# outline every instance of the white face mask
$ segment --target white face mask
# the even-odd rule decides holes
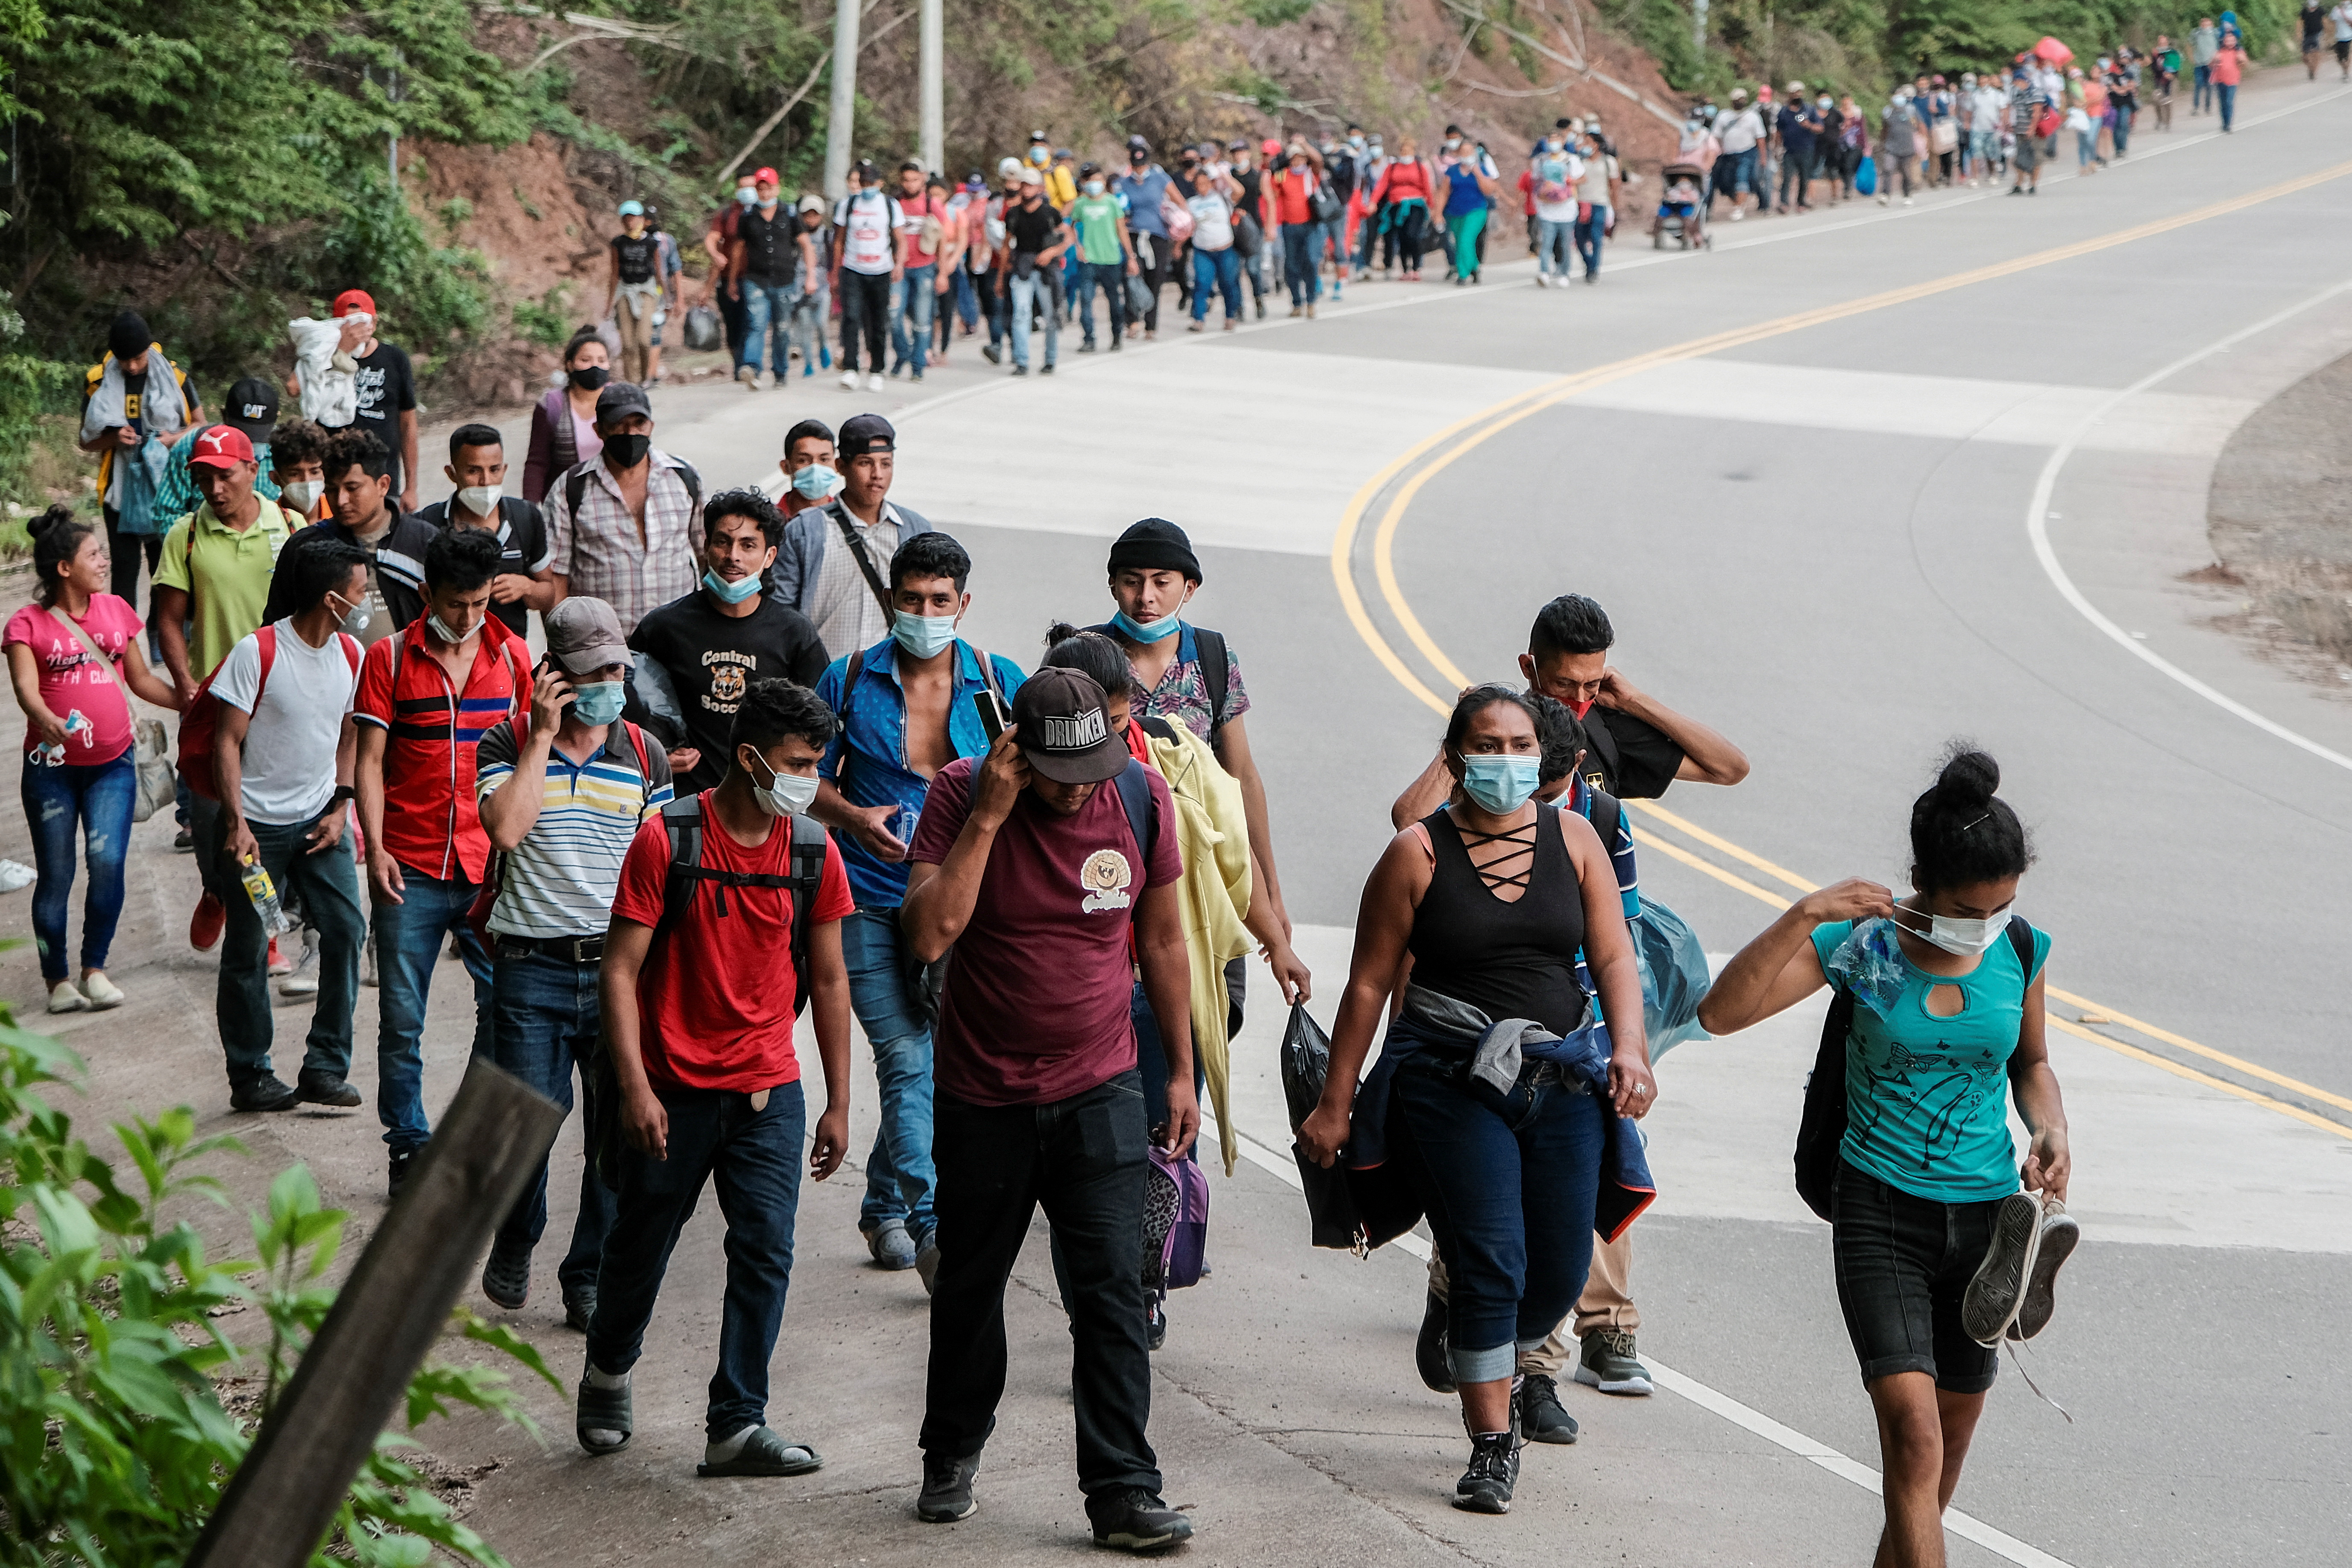
[[[492,516],[498,509],[502,492],[501,485],[461,487],[456,493],[458,505],[472,515],[485,517]]]
[[[281,486],[281,503],[289,509],[307,515],[311,509],[316,506],[324,490],[324,481],[317,479],[289,481]]]
[[[773,773],[769,785],[754,785],[754,801],[765,815],[772,816],[797,816],[804,814],[817,795],[819,781],[814,774],[787,774]]]
[[[340,618],[339,630],[356,638],[363,634],[373,618],[370,607],[364,603],[354,604],[343,600],[339,593],[331,597],[347,604],[347,609]]]
[[[471,633],[461,636],[452,631],[437,613],[428,613],[425,618],[429,631],[442,643],[452,646],[462,644]]]
[[[2001,939],[2012,917],[2008,909],[1982,921],[1928,914],[1906,909],[1900,912],[1928,922],[1926,930],[1917,930],[1906,925],[1902,928],[1934,946],[1960,957],[1983,953]]]

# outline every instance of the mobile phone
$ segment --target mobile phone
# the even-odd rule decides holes
[[[983,689],[973,694],[971,700],[988,742],[992,746],[1005,727],[1006,718],[992,690]]]

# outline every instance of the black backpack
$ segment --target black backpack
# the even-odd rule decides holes
[[[1806,1082],[1802,1115],[1794,1151],[1795,1185],[1800,1195],[1820,1219],[1833,1219],[1834,1184],[1842,1142],[1848,1124],[1845,1068],[1847,1038],[1852,1029],[1855,1002],[1852,993],[1832,982],[1832,999],[1825,1019],[1815,1064]],[[2021,918],[2012,916],[2005,933],[2031,985],[2034,929]]]
[[[808,933],[824,872],[828,838],[825,829],[811,816],[797,814],[789,818],[792,837],[789,873],[783,876],[710,868],[701,864],[704,822],[699,794],[664,804],[660,814],[672,850],[664,886],[663,910],[654,931],[657,940],[677,924],[704,883],[711,884],[719,918],[730,918],[726,895],[728,888],[781,888],[790,889],[793,900],[789,950],[795,977],[794,1015],[804,1012],[809,1002]]]

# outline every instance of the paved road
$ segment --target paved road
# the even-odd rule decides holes
[[[1802,881],[1901,874],[1905,810],[1945,740],[1970,733],[1997,753],[2041,848],[2026,911],[2057,936],[2052,982],[2082,999],[2053,1047],[2074,1120],[2085,1245],[2029,1370],[2073,1423],[2003,1374],[1957,1503],[1955,1563],[2338,1563],[2351,1391],[2341,1304],[2352,1294],[2352,1071],[2341,1049],[2348,833],[2352,707],[2284,677],[2206,623],[2226,607],[2179,577],[2202,564],[2206,477],[2227,432],[2308,371],[2352,349],[2350,165],[2337,153],[2352,97],[2278,76],[2248,89],[2240,133],[2143,136],[2129,165],[2023,200],[1969,192],[1732,230],[1710,257],[1619,248],[1601,288],[1539,293],[1508,263],[1478,289],[1362,288],[1319,321],[1095,356],[1019,384],[961,364],[885,400],[902,421],[899,493],[973,548],[975,638],[1027,664],[1048,618],[1101,614],[1103,543],[1138,515],[1165,513],[1192,529],[1209,574],[1196,618],[1229,631],[1247,674],[1289,899],[1328,1006],[1390,797],[1432,750],[1439,721],[1417,694],[1507,672],[1540,600],[1575,588],[1611,608],[1632,678],[1738,739],[1756,773],[1735,791],[1681,785],[1642,822],[1643,884],[1727,952]],[[1214,1278],[1176,1300],[1153,1410],[1172,1500],[1196,1510],[1200,1563],[1863,1562],[1876,1531],[1875,1437],[1835,1310],[1826,1237],[1789,1191],[1787,1155],[1816,1016],[1669,1057],[1652,1131],[1663,1197],[1636,1234],[1643,1345],[1681,1390],[1634,1402],[1572,1390],[1581,1445],[1529,1451],[1517,1509],[1500,1521],[1452,1511],[1459,1418],[1411,1373],[1420,1266],[1400,1247],[1361,1260],[1306,1248],[1270,1068],[1279,1018],[1261,1006],[1238,1048],[1234,1117],[1250,1156],[1215,1187]],[[1062,1335],[1039,1232],[1010,1302],[1015,1373],[972,1521],[942,1532],[910,1521],[926,1318],[919,1284],[862,1266],[851,1173],[809,1194],[771,1417],[830,1460],[805,1481],[693,1481],[720,1279],[715,1215],[688,1228],[640,1376],[638,1441],[616,1459],[579,1457],[562,1402],[538,1398],[552,1449],[475,1428],[443,1447],[485,1464],[473,1519],[520,1563],[1031,1561],[1079,1544]],[[813,380],[805,395],[686,388],[663,396],[661,442],[701,464],[713,487],[759,479],[792,418],[868,404]],[[100,1061],[100,1099],[215,1094],[203,1039],[158,1047],[138,1020],[203,1006],[208,961],[168,956],[119,1024],[73,1028]],[[265,1153],[311,1159],[339,1198],[369,1213],[381,1175],[366,1122],[305,1116],[267,1128]],[[184,910],[184,863],[142,858],[136,915],[153,935]],[[577,1344],[556,1326],[550,1250],[523,1326],[574,1376]],[[452,1089],[464,1033],[442,986],[428,1089]]]

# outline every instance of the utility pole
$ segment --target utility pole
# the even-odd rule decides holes
[[[848,172],[851,164],[862,0],[837,0],[824,176],[825,195],[836,200],[846,193]]]
[[[920,157],[928,172],[944,175],[943,127],[943,0],[919,0]]]
[[[1708,0],[1693,0],[1694,11],[1694,40],[1696,50],[1703,57],[1706,52],[1708,12]]]

